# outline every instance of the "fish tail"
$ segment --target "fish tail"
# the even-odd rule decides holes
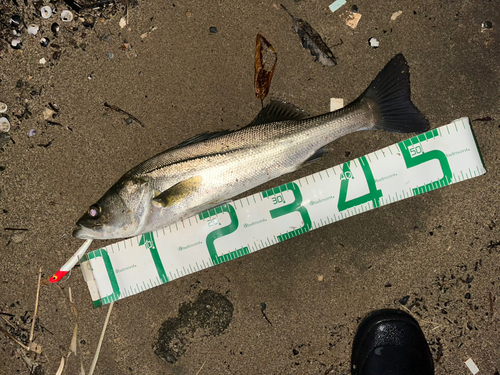
[[[376,119],[375,129],[381,129],[392,132],[409,133],[418,133],[423,132],[429,129],[429,122],[414,105],[411,101],[410,96],[410,91],[409,68],[403,54],[399,54],[390,60],[380,73],[376,77],[365,91],[356,101],[361,101],[364,99],[370,103],[372,107],[376,112]]]

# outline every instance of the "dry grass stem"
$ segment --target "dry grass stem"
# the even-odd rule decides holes
[[[102,343],[104,336],[109,320],[110,316],[114,303],[114,301],[110,303],[110,305],[108,311],[99,340],[95,355],[94,356],[93,361],[91,365],[91,367],[89,371],[89,375],[93,375],[94,370],[98,359]]]
[[[35,305],[34,314],[33,318],[32,323],[29,340],[29,345],[31,348],[31,344],[33,340],[33,334],[36,321],[37,312],[38,306],[40,289],[40,285],[42,273],[42,267],[40,267],[38,280],[37,287],[36,301]]]

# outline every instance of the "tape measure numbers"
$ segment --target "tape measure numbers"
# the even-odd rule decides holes
[[[372,209],[484,174],[485,170],[467,117],[449,124],[342,164],[201,213],[157,231],[148,233],[110,245],[85,255],[81,261],[81,267],[95,307],[132,295],[186,275],[248,254],[317,228]]]

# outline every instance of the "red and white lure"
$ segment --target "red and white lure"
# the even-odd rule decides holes
[[[93,239],[87,239],[84,243],[66,263],[51,277],[49,279],[49,283],[55,283],[61,280],[77,263],[83,256],[89,247]]]

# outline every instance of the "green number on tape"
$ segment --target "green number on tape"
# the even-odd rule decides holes
[[[412,138],[398,143],[408,169],[422,164],[432,160],[438,160],[440,164],[443,173],[443,177],[437,181],[420,186],[422,187],[413,188],[413,194],[415,195],[436,189],[440,187],[446,186],[451,183],[452,175],[451,169],[446,155],[441,150],[434,150],[423,152],[421,142],[435,137],[439,135],[438,130],[436,129],[424,133]]]
[[[239,225],[239,221],[235,210],[230,204],[225,204],[225,205],[217,207],[199,214],[200,219],[205,219],[218,214],[225,212],[229,214],[231,221],[231,223],[224,227],[215,230],[208,234],[206,240],[206,244],[211,258],[214,265],[222,263],[249,253],[248,247],[243,247],[220,256],[218,254],[214,243],[216,239],[226,236],[236,231]]]
[[[262,192],[264,198],[270,197],[271,199],[275,195],[280,194],[285,191],[291,191],[294,196],[294,202],[282,207],[277,208],[270,211],[270,214],[273,219],[285,215],[295,212],[300,213],[304,224],[301,228],[290,231],[277,237],[279,242],[280,242],[306,232],[310,230],[312,226],[309,214],[306,208],[302,206],[302,194],[296,183],[291,182],[275,188]],[[276,204],[276,199],[272,201]]]
[[[139,246],[144,245],[150,252],[152,257],[160,279],[164,283],[169,281],[164,268],[156,246],[153,233],[149,232],[150,233],[143,234],[139,242]]]
[[[379,200],[382,196],[382,191],[376,188],[376,183],[373,174],[365,156],[363,156],[358,159],[362,168],[369,190],[367,194],[350,200],[346,200],[349,183],[349,179],[353,179],[350,167],[350,161],[344,163],[342,176],[346,177],[341,179],[341,183],[339,195],[338,208],[339,212],[368,202],[372,201],[374,208],[381,206]]]

